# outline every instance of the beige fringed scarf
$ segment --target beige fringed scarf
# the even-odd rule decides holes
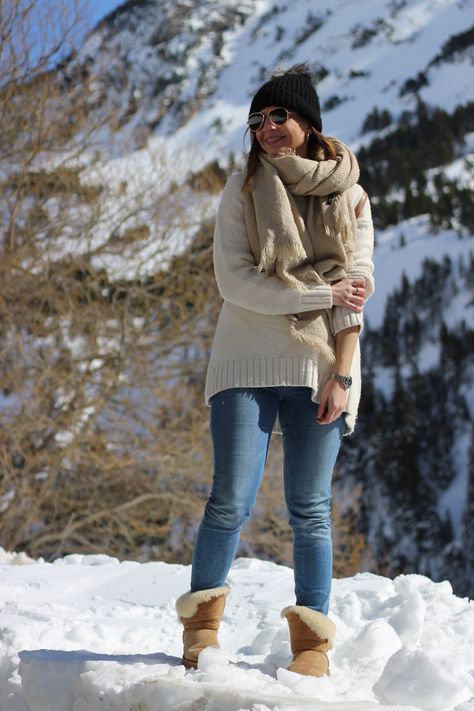
[[[358,180],[359,170],[356,158],[347,146],[332,138],[337,150],[337,158],[326,160],[303,159],[292,152],[278,155],[261,154],[261,165],[252,180],[252,191],[244,193],[245,221],[250,244],[260,271],[276,275],[290,287],[305,292],[312,286],[330,283],[346,277],[351,269],[356,228],[356,218],[348,191]],[[312,311],[290,316],[291,330],[296,339],[317,347],[331,361],[335,360],[333,350],[328,344],[329,334],[326,311]],[[309,196],[305,219],[300,215],[295,199],[299,196]],[[308,238],[312,247],[312,254],[307,251]]]

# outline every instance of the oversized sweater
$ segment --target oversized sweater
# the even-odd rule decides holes
[[[223,302],[216,329],[207,373],[205,393],[206,402],[219,391],[235,387],[306,386],[312,389],[312,399],[316,403],[331,371],[331,364],[311,346],[296,340],[291,333],[288,315],[320,309],[328,310],[331,332],[329,345],[334,348],[336,334],[343,329],[356,325],[363,326],[362,314],[357,314],[345,308],[333,305],[331,285],[313,286],[302,292],[287,285],[277,276],[259,272],[247,238],[241,189],[244,177],[241,172],[230,177],[224,189],[218,207],[214,239],[214,267],[217,283]],[[366,280],[368,297],[374,291],[372,254],[374,237],[370,206],[368,199],[357,220],[357,233],[351,277],[362,277]],[[350,434],[354,429],[360,397],[361,385],[359,344],[357,344],[351,371],[353,381],[345,412],[346,434]],[[358,184],[350,189],[355,208],[364,191]],[[304,217],[306,198],[297,198],[298,207]],[[309,259],[315,256],[309,240],[304,246]]]

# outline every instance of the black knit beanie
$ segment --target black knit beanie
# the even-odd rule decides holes
[[[280,106],[296,112],[309,121],[312,126],[321,132],[322,128],[319,99],[308,72],[290,72],[279,76],[273,77],[258,90],[251,103],[249,114],[259,111],[268,106]]]

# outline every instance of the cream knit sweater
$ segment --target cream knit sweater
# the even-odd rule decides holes
[[[306,386],[312,388],[312,399],[317,402],[320,393],[331,372],[331,365],[310,346],[297,341],[290,333],[290,322],[286,315],[319,309],[329,309],[332,337],[330,345],[334,347],[334,338],[339,331],[357,324],[362,327],[362,316],[342,307],[333,306],[330,285],[315,286],[304,293],[290,287],[276,276],[257,271],[255,262],[246,234],[241,189],[244,176],[239,173],[231,176],[224,189],[218,208],[214,240],[214,267],[218,288],[224,301],[216,329],[207,375],[205,393],[206,402],[219,391],[233,387]],[[354,250],[354,265],[350,276],[365,278],[369,297],[374,291],[372,254],[374,237],[370,206],[367,200],[357,221],[358,235]],[[346,435],[354,430],[360,396],[361,383],[359,345],[357,345],[352,367],[353,384],[350,390],[346,411]],[[364,192],[358,184],[351,189],[354,207]],[[304,215],[305,198],[298,198],[298,207]],[[314,253],[309,241],[304,246],[310,259]]]

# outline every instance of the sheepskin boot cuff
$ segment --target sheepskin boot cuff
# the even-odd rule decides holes
[[[225,605],[226,597],[229,592],[229,587],[222,587],[199,591],[192,593],[187,593],[178,598],[176,605],[178,616],[184,628],[183,633],[183,645],[184,649],[182,659],[184,666],[197,668],[199,653],[206,647],[219,647],[217,635]]]
[[[189,592],[182,595],[176,600],[176,609],[179,619],[183,618],[192,618],[197,611],[200,604],[207,602],[214,598],[222,596],[227,596],[231,589],[226,585],[225,586],[203,590],[195,592]]]
[[[287,607],[282,611],[281,616],[287,618],[290,633],[291,649],[294,658],[287,669],[300,674],[319,677],[329,674],[329,664],[327,653],[332,646],[335,634],[335,624],[325,615],[308,607],[295,605]]]

